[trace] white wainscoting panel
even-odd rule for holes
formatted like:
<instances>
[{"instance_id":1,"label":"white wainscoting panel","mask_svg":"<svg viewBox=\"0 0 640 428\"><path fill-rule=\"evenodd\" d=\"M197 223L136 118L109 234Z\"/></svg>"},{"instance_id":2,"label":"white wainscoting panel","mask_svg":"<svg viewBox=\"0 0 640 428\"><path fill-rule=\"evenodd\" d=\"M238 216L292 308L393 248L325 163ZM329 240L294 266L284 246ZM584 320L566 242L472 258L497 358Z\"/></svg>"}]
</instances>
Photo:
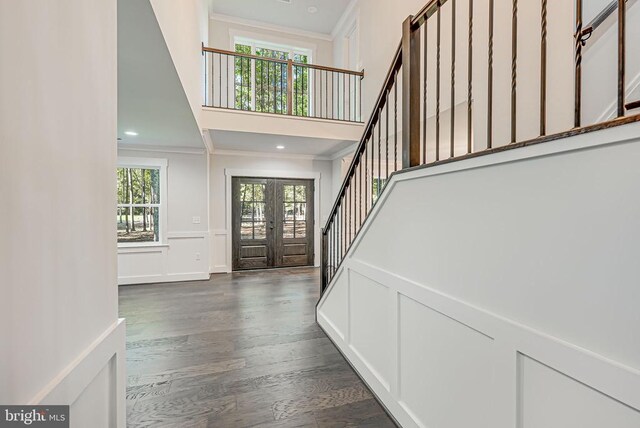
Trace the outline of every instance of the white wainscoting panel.
<instances>
[{"instance_id":1,"label":"white wainscoting panel","mask_svg":"<svg viewBox=\"0 0 640 428\"><path fill-rule=\"evenodd\" d=\"M459 321L433 309L411 298L399 293L399 350L399 384L398 397L402 405L421 426L449 428L480 426L490 426L487 413L492 404L491 396L485 392L493 389L493 374L494 368L493 355L495 351L493 338Z\"/></svg>"},{"instance_id":2,"label":"white wainscoting panel","mask_svg":"<svg viewBox=\"0 0 640 428\"><path fill-rule=\"evenodd\" d=\"M228 240L230 236L225 229L217 229L212 232L211 248L212 254L212 265L210 269L210 273L225 273L231 271L231 267L227 265L227 256Z\"/></svg>"},{"instance_id":3,"label":"white wainscoting panel","mask_svg":"<svg viewBox=\"0 0 640 428\"><path fill-rule=\"evenodd\" d=\"M349 295L348 299L349 305L348 318L349 340L352 349L383 386L388 390L390 389L389 380L391 373L391 358L392 354L391 337L391 318L389 301L391 294L388 287L353 270L349 272Z\"/></svg>"},{"instance_id":4,"label":"white wainscoting panel","mask_svg":"<svg viewBox=\"0 0 640 428\"><path fill-rule=\"evenodd\" d=\"M91 344L66 368L61 372L32 400L32 404L52 405L61 404L70 404L70 419L72 428L94 427L99 428L126 428L126 409L125 405L126 383L126 357L125 320L121 319Z\"/></svg>"},{"instance_id":5,"label":"white wainscoting panel","mask_svg":"<svg viewBox=\"0 0 640 428\"><path fill-rule=\"evenodd\" d=\"M636 163L640 155L640 123L580 136L394 175L377 203L317 306L317 321L396 420L404 427L445 428L640 428L640 313L637 308L639 293L637 257L640 252L640 203L636 197L640 173Z\"/></svg>"},{"instance_id":6,"label":"white wainscoting panel","mask_svg":"<svg viewBox=\"0 0 640 428\"><path fill-rule=\"evenodd\" d=\"M519 370L518 387L519 395L518 428L600 428L604 427L627 428L635 428L640 427L640 411L622 403L591 387L525 355L519 355Z\"/></svg>"},{"instance_id":7,"label":"white wainscoting panel","mask_svg":"<svg viewBox=\"0 0 640 428\"><path fill-rule=\"evenodd\" d=\"M199 280L205 280L209 278L209 235L205 232L172 232L167 234L167 241L165 245L152 246L120 247L118 251L118 285L164 282L169 282Z\"/></svg>"},{"instance_id":8,"label":"white wainscoting panel","mask_svg":"<svg viewBox=\"0 0 640 428\"><path fill-rule=\"evenodd\" d=\"M343 340L347 343L350 343L347 335L348 331L349 283L346 272L343 269L334 280L333 290L330 296L325 300L321 315L326 323L330 324L332 328L339 336Z\"/></svg>"}]
</instances>

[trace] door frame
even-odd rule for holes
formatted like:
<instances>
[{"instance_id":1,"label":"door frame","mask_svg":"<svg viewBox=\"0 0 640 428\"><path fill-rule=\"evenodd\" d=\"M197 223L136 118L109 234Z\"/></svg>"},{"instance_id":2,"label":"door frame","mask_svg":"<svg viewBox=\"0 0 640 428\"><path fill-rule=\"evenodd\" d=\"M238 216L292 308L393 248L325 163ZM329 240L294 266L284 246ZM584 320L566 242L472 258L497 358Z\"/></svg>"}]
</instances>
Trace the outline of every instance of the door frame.
<instances>
[{"instance_id":1,"label":"door frame","mask_svg":"<svg viewBox=\"0 0 640 428\"><path fill-rule=\"evenodd\" d=\"M226 245L226 266L228 274L233 271L233 242L232 219L232 177L239 177L273 178L314 180L314 225L313 229L314 237L314 261L313 266L320 267L320 238L321 224L320 213L321 173L298 171L286 171L225 168L225 223L227 240Z\"/></svg>"}]
</instances>

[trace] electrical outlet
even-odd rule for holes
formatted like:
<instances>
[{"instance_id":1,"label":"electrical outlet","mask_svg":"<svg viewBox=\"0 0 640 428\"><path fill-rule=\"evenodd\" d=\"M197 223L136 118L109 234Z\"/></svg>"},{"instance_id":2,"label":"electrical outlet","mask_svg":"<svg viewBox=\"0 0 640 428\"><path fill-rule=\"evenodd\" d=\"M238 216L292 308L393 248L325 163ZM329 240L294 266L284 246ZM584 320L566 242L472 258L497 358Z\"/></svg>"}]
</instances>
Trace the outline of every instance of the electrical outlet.
<instances>
[{"instance_id":1,"label":"electrical outlet","mask_svg":"<svg viewBox=\"0 0 640 428\"><path fill-rule=\"evenodd\" d=\"M195 224L200 224L201 220L202 219L198 216L194 216L193 218L192 216L192 223Z\"/></svg>"},{"instance_id":2,"label":"electrical outlet","mask_svg":"<svg viewBox=\"0 0 640 428\"><path fill-rule=\"evenodd\" d=\"M196 261L200 261L201 257L201 255L198 251L195 255L195 259Z\"/></svg>"}]
</instances>

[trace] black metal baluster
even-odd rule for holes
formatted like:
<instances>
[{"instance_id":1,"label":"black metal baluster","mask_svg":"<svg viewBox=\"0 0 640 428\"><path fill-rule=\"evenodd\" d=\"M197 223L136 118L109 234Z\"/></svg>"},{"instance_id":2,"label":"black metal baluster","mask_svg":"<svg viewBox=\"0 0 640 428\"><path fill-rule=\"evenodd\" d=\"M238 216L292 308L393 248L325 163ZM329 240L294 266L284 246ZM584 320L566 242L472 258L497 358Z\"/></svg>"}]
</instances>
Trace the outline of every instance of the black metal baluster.
<instances>
[{"instance_id":1,"label":"black metal baluster","mask_svg":"<svg viewBox=\"0 0 640 428\"><path fill-rule=\"evenodd\" d=\"M468 39L468 71L467 69L468 76L467 121L467 153L472 153L472 122L473 118L472 109L473 81L473 0L469 0L468 7L469 16Z\"/></svg>"},{"instance_id":2,"label":"black metal baluster","mask_svg":"<svg viewBox=\"0 0 640 428\"><path fill-rule=\"evenodd\" d=\"M204 102L208 105L214 106L215 102L215 92L216 94L215 87L215 53L209 52L205 52L205 70L208 70L210 68L206 65L209 63L211 72L210 76L211 88L212 89L211 94L211 99L210 97L211 102Z\"/></svg>"},{"instance_id":3,"label":"black metal baluster","mask_svg":"<svg viewBox=\"0 0 640 428\"><path fill-rule=\"evenodd\" d=\"M363 174L361 152L357 152L358 166L358 203L358 215L359 219L358 222L360 228L362 224L362 172Z\"/></svg>"},{"instance_id":4,"label":"black metal baluster","mask_svg":"<svg viewBox=\"0 0 640 428\"><path fill-rule=\"evenodd\" d=\"M492 148L493 126L493 56L494 22L494 0L489 0L489 25L488 48L488 84L487 129L487 147L488 149Z\"/></svg>"},{"instance_id":5,"label":"black metal baluster","mask_svg":"<svg viewBox=\"0 0 640 428\"><path fill-rule=\"evenodd\" d=\"M517 56L518 48L517 50L518 36L518 0L513 0L512 15L512 54L511 77L511 143L515 143L517 136L516 137L517 130L517 88Z\"/></svg>"},{"instance_id":6,"label":"black metal baluster","mask_svg":"<svg viewBox=\"0 0 640 428\"><path fill-rule=\"evenodd\" d=\"M243 81L243 76L244 74L243 69L244 71L243 57L239 57L240 67L240 93L239 95L240 99L239 104L237 99L235 100L236 104L234 107L238 109L242 109L242 103ZM234 74L235 72L235 63L234 65ZM237 98L238 94L234 94ZM235 84L234 86L234 93L235 91Z\"/></svg>"},{"instance_id":7,"label":"black metal baluster","mask_svg":"<svg viewBox=\"0 0 640 428\"><path fill-rule=\"evenodd\" d=\"M456 116L455 103L455 94L456 50L456 0L451 0L452 12L452 25L451 70L451 103L450 107L451 111L450 116L450 158L455 157L455 120Z\"/></svg>"},{"instance_id":8,"label":"black metal baluster","mask_svg":"<svg viewBox=\"0 0 640 428\"><path fill-rule=\"evenodd\" d=\"M625 102L626 80L626 50L625 46L626 42L626 0L618 0L618 86L617 109L617 116L621 117L625 116Z\"/></svg>"},{"instance_id":9,"label":"black metal baluster","mask_svg":"<svg viewBox=\"0 0 640 428\"><path fill-rule=\"evenodd\" d=\"M398 124L397 115L398 95L397 86L398 88L397 81L397 77L398 71L396 70L394 74L393 82L394 92L394 172L397 171L397 164L398 144L397 122Z\"/></svg>"},{"instance_id":10,"label":"black metal baluster","mask_svg":"<svg viewBox=\"0 0 640 428\"><path fill-rule=\"evenodd\" d=\"M229 55L225 55L226 63L226 72L225 74L227 82L225 86L226 88L226 101L225 103L227 108L229 108L229 89L230 85L229 80L230 82L229 75Z\"/></svg>"},{"instance_id":11,"label":"black metal baluster","mask_svg":"<svg viewBox=\"0 0 640 428\"><path fill-rule=\"evenodd\" d=\"M438 161L440 156L440 93L441 83L440 85L441 77L441 7L438 3L437 18L437 44L436 67L436 125L435 123L436 130L436 134L435 138L436 146L435 160Z\"/></svg>"},{"instance_id":12,"label":"black metal baluster","mask_svg":"<svg viewBox=\"0 0 640 428\"><path fill-rule=\"evenodd\" d=\"M350 121L351 119L351 75L345 75L348 84L347 89L348 99L347 103L348 111L347 120Z\"/></svg>"},{"instance_id":13,"label":"black metal baluster","mask_svg":"<svg viewBox=\"0 0 640 428\"><path fill-rule=\"evenodd\" d=\"M377 126L378 132L378 182L376 200L379 198L381 190L380 182L381 178L381 131L382 125L381 123L382 111L380 108L378 111L378 128Z\"/></svg>"},{"instance_id":14,"label":"black metal baluster","mask_svg":"<svg viewBox=\"0 0 640 428\"><path fill-rule=\"evenodd\" d=\"M388 181L389 174L389 90L387 90L385 96L385 136L386 134L385 143L385 149L386 147L385 156L385 165L386 171L385 176Z\"/></svg>"},{"instance_id":15,"label":"black metal baluster","mask_svg":"<svg viewBox=\"0 0 640 428\"><path fill-rule=\"evenodd\" d=\"M368 166L368 142L365 138L364 151L364 156L365 172L364 170L365 178L365 185L363 194L365 206L365 219L368 214L368 174L369 173Z\"/></svg>"},{"instance_id":16,"label":"black metal baluster","mask_svg":"<svg viewBox=\"0 0 640 428\"><path fill-rule=\"evenodd\" d=\"M358 110L359 112L358 116L358 120L362 122L363 121L362 114L362 76L359 76L358 81Z\"/></svg>"},{"instance_id":17,"label":"black metal baluster","mask_svg":"<svg viewBox=\"0 0 640 428\"><path fill-rule=\"evenodd\" d=\"M543 136L546 134L546 103L547 81L547 4L547 0L541 0L541 60L540 83L540 135Z\"/></svg>"},{"instance_id":18,"label":"black metal baluster","mask_svg":"<svg viewBox=\"0 0 640 428\"><path fill-rule=\"evenodd\" d=\"M581 97L582 89L581 91L582 83L582 51L583 43L582 39L583 27L583 0L576 0L576 22L575 45L575 73L574 82L575 86L574 93L575 100L574 111L574 127L579 128L581 125Z\"/></svg>"},{"instance_id":19,"label":"black metal baluster","mask_svg":"<svg viewBox=\"0 0 640 428\"><path fill-rule=\"evenodd\" d=\"M328 111L329 111L328 107L328 102L329 98L328 93L329 95L329 88L328 73L325 69L324 73L325 79L324 78L325 84L325 105L324 118L328 118L329 116Z\"/></svg>"},{"instance_id":20,"label":"black metal baluster","mask_svg":"<svg viewBox=\"0 0 640 428\"><path fill-rule=\"evenodd\" d=\"M427 25L428 21L424 22L422 29L424 32L423 61L424 74L423 83L423 160L423 164L427 164L427 124L428 114L427 110L428 104L427 105L428 97L427 99L428 91L428 29Z\"/></svg>"},{"instance_id":21,"label":"black metal baluster","mask_svg":"<svg viewBox=\"0 0 640 428\"><path fill-rule=\"evenodd\" d=\"M371 173L372 177L371 188L371 208L373 208L374 202L374 197L373 188L375 180L375 124L372 128L371 135Z\"/></svg>"},{"instance_id":22,"label":"black metal baluster","mask_svg":"<svg viewBox=\"0 0 640 428\"><path fill-rule=\"evenodd\" d=\"M319 108L319 115L321 118L323 117L322 104L323 83L322 80L322 70L319 70L319 104L318 102Z\"/></svg>"}]
</instances>

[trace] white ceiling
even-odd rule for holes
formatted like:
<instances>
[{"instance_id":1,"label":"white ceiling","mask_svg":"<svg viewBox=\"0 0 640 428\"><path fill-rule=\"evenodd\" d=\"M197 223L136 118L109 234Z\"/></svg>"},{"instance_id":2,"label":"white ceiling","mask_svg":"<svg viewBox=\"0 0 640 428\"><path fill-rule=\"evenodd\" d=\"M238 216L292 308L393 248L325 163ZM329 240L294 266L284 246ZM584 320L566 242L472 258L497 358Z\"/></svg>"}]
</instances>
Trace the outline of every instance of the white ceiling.
<instances>
[{"instance_id":1,"label":"white ceiling","mask_svg":"<svg viewBox=\"0 0 640 428\"><path fill-rule=\"evenodd\" d=\"M351 0L291 0L290 4L284 3L278 0L209 0L210 13L220 14L262 22L269 24L301 30L325 34L330 34L346 9ZM312 6L317 8L317 13L311 14L306 10Z\"/></svg>"},{"instance_id":2,"label":"white ceiling","mask_svg":"<svg viewBox=\"0 0 640 428\"><path fill-rule=\"evenodd\" d=\"M328 139L297 137L257 133L209 130L213 142L214 150L226 150L267 153L282 155L292 154L316 156L322 158L331 158L337 153L355 144L353 141L345 141ZM282 144L286 149L280 150L275 147Z\"/></svg>"},{"instance_id":3,"label":"white ceiling","mask_svg":"<svg viewBox=\"0 0 640 428\"><path fill-rule=\"evenodd\" d=\"M202 137L160 28L149 0L118 0L118 137L122 139L120 146L128 144L204 148ZM135 131L140 135L132 137L123 133L128 130Z\"/></svg>"}]
</instances>

